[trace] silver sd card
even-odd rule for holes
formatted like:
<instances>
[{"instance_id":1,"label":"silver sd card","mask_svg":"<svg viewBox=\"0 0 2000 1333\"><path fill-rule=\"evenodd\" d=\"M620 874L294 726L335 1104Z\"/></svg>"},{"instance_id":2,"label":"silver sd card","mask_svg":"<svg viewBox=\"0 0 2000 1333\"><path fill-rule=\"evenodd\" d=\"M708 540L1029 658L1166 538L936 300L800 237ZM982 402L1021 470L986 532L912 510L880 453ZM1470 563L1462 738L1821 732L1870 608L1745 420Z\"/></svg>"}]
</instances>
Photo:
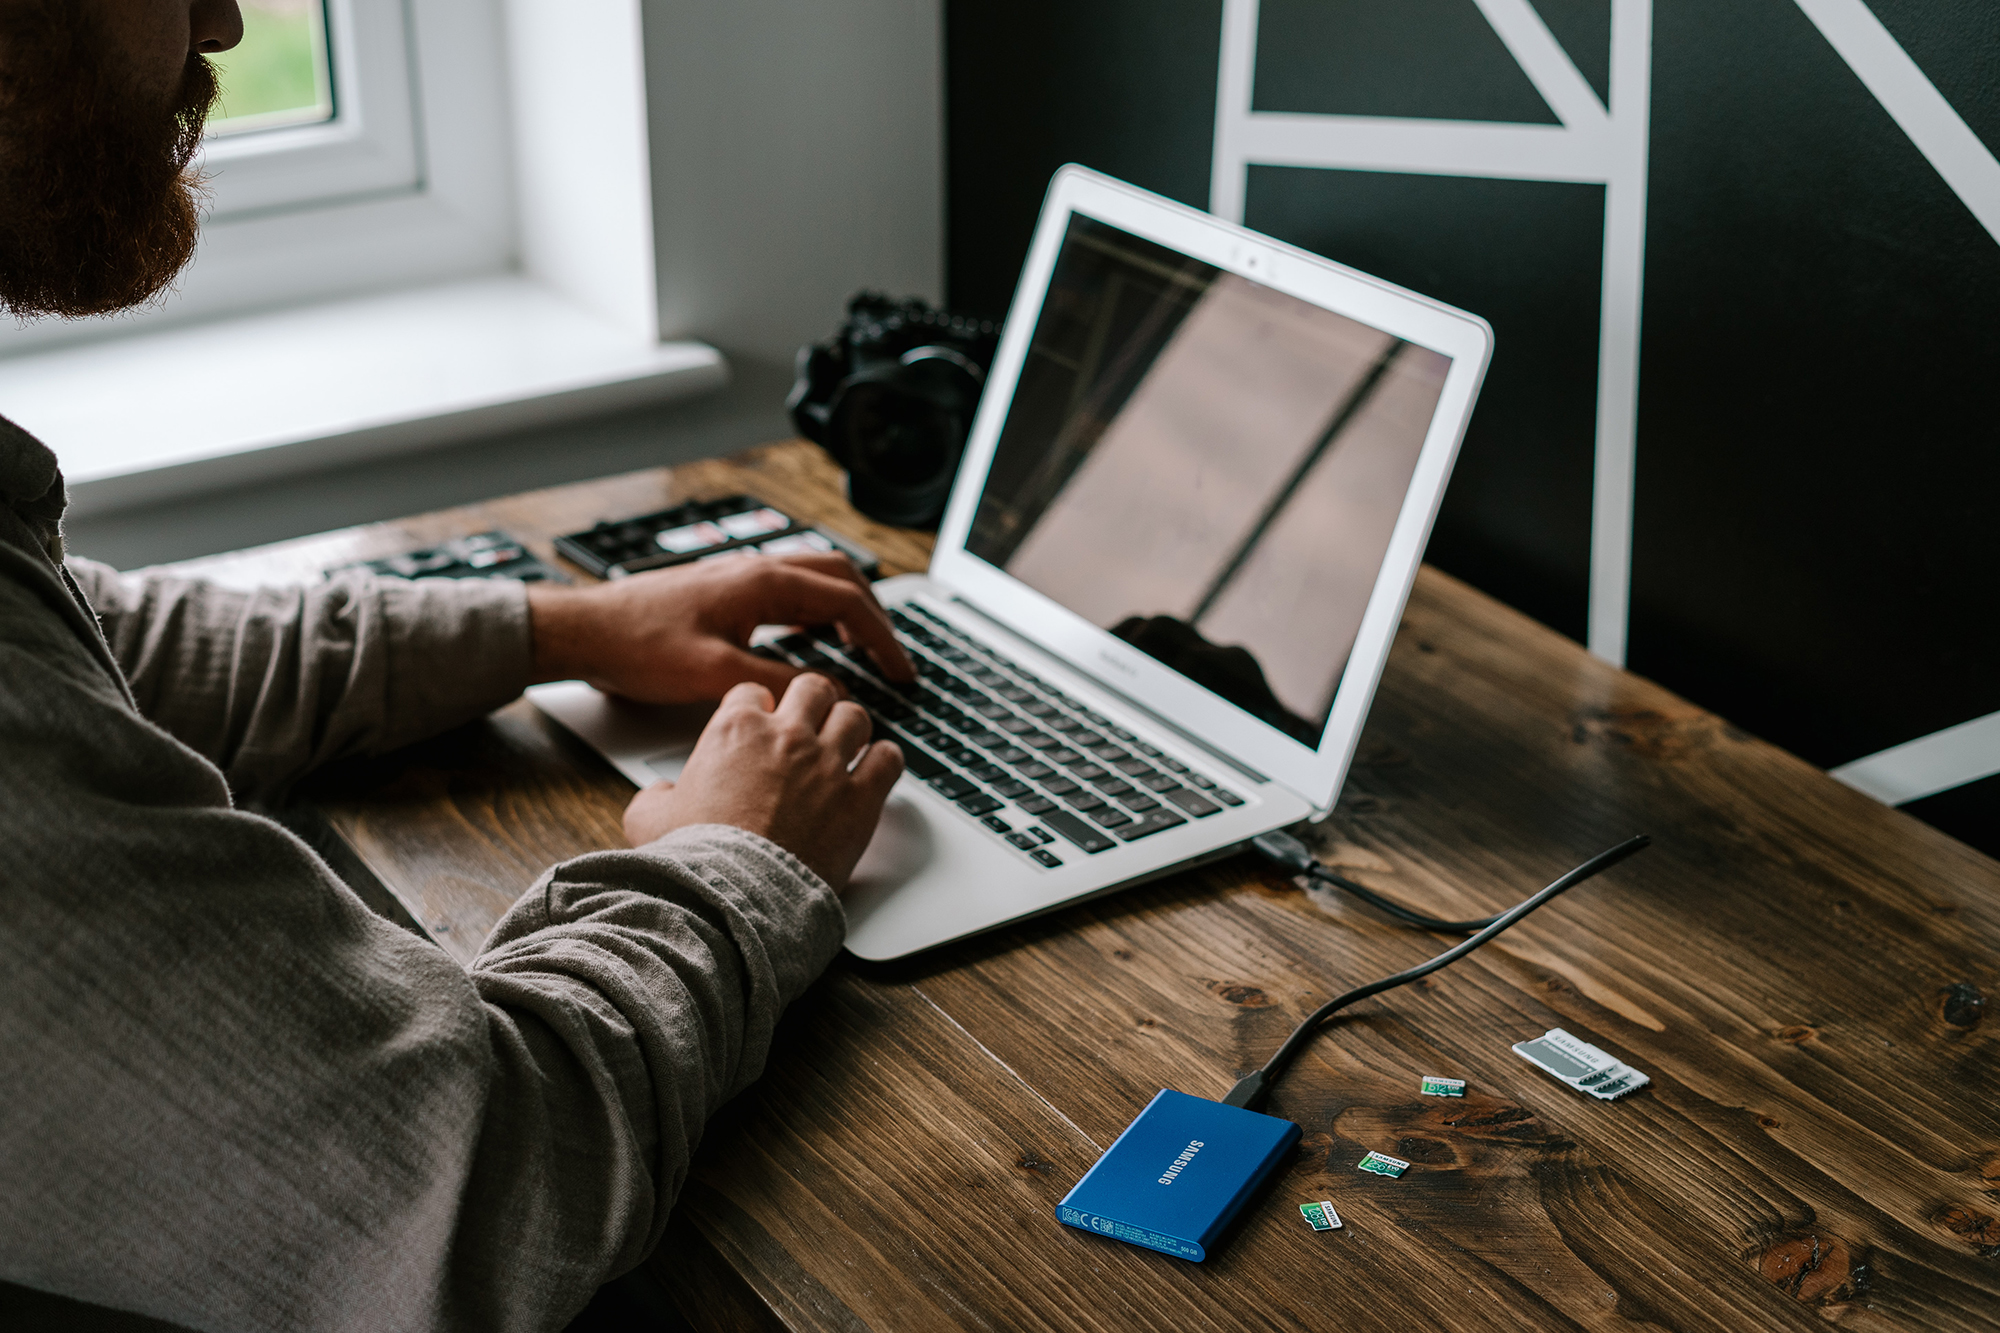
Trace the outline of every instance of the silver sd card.
<instances>
[{"instance_id":1,"label":"silver sd card","mask_svg":"<svg viewBox=\"0 0 2000 1333\"><path fill-rule=\"evenodd\" d=\"M1614 1100L1649 1084L1650 1077L1557 1027L1537 1039L1513 1044L1511 1049L1519 1056L1573 1088L1603 1100Z\"/></svg>"}]
</instances>

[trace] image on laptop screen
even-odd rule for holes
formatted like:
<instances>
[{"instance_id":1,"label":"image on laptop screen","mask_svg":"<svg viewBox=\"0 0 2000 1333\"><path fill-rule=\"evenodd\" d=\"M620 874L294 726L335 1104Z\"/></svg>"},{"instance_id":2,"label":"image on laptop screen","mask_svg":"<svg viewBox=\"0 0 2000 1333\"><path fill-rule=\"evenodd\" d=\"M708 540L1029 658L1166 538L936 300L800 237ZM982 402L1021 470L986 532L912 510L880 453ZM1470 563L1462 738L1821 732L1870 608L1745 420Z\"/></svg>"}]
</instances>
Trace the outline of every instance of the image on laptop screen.
<instances>
[{"instance_id":1,"label":"image on laptop screen","mask_svg":"<svg viewBox=\"0 0 2000 1333\"><path fill-rule=\"evenodd\" d=\"M1080 215L1072 217L967 539L968 551L1308 746L1317 747L1449 370L1449 357Z\"/></svg>"}]
</instances>

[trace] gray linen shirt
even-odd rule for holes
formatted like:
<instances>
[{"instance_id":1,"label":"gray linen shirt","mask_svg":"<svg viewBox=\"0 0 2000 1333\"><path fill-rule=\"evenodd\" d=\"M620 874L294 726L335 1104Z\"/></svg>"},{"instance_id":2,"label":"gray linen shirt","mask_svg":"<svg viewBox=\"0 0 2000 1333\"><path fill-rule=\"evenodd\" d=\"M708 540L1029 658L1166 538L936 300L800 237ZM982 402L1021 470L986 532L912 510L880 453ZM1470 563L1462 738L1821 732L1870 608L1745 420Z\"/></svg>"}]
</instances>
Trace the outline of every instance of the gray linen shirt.
<instances>
[{"instance_id":1,"label":"gray linen shirt","mask_svg":"<svg viewBox=\"0 0 2000 1333\"><path fill-rule=\"evenodd\" d=\"M0 418L0 1280L198 1329L553 1329L568 1321L603 1280L636 1264L659 1239L706 1117L760 1073L777 1016L829 963L844 937L842 909L826 884L774 843L721 825L685 829L640 849L603 851L553 867L508 911L471 969L369 911L304 843L231 799L275 792L320 762L388 749L483 714L521 691L529 658L526 597L519 584L364 581L247 594L60 559L61 477L48 450Z\"/></svg>"}]
</instances>

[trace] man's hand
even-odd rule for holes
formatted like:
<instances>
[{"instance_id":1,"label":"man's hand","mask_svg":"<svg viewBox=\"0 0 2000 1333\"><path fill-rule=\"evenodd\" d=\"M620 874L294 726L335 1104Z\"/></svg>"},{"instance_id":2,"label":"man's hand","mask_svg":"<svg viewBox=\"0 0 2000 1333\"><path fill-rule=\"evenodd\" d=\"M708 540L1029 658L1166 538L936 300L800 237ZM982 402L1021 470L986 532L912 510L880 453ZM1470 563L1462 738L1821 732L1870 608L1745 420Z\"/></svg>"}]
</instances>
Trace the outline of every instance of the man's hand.
<instances>
[{"instance_id":1,"label":"man's hand","mask_svg":"<svg viewBox=\"0 0 2000 1333\"><path fill-rule=\"evenodd\" d=\"M886 798L904 768L901 750L891 742L870 743L870 720L863 707L839 698L837 687L824 676L805 674L793 680L779 703L763 685L746 683L730 689L701 735L678 784L662 782L642 790L628 806L624 819L626 834L635 847L681 827L707 823L729 824L758 833L789 850L838 891L843 889L874 832Z\"/></svg>"},{"instance_id":2,"label":"man's hand","mask_svg":"<svg viewBox=\"0 0 2000 1333\"><path fill-rule=\"evenodd\" d=\"M914 669L862 575L844 555L751 556L711 561L633 576L584 589L528 585L536 680L582 679L607 692L648 703L688 703L715 699L740 682L755 682L774 694L782 693L799 670L746 651L750 634L761 624L837 625L845 641L865 649L888 679L901 683L914 679Z\"/></svg>"}]
</instances>

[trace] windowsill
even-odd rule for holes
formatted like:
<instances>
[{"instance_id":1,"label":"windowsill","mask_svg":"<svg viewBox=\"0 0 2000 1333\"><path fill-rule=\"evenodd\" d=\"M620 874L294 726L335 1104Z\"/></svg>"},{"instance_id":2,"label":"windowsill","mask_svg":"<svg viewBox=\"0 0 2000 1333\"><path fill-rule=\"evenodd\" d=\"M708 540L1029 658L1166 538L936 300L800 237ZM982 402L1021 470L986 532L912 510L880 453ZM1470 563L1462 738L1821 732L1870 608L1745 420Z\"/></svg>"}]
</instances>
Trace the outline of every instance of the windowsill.
<instances>
[{"instance_id":1,"label":"windowsill","mask_svg":"<svg viewBox=\"0 0 2000 1333\"><path fill-rule=\"evenodd\" d=\"M433 446L700 393L726 384L729 368L715 349L695 342L646 343L522 276L501 276L156 332L0 360L0 412L50 445L62 462L75 515L106 513Z\"/></svg>"}]
</instances>

